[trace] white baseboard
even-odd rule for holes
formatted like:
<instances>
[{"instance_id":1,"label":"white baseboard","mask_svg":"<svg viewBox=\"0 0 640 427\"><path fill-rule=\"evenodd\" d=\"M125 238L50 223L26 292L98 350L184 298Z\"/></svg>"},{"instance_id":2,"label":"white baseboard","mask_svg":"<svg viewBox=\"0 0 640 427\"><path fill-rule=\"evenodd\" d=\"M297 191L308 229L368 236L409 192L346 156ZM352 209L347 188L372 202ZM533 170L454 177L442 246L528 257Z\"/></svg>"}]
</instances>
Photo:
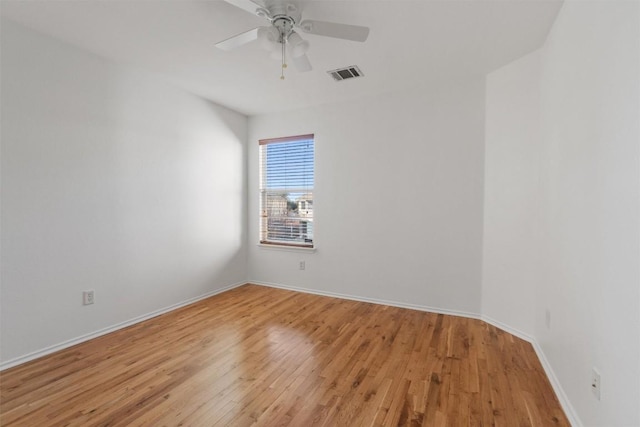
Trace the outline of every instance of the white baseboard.
<instances>
[{"instance_id":1,"label":"white baseboard","mask_svg":"<svg viewBox=\"0 0 640 427\"><path fill-rule=\"evenodd\" d=\"M560 384L540 345L534 337L488 316L483 315L480 319L486 322L526 341L531 343L545 372L570 423L574 427L582 427L583 425Z\"/></svg>"},{"instance_id":2,"label":"white baseboard","mask_svg":"<svg viewBox=\"0 0 640 427\"><path fill-rule=\"evenodd\" d=\"M560 384L553 370L536 339L530 335L488 316L454 310L405 303L357 296L297 287L266 282L254 281L248 283L264 286L318 295L391 306L441 314L453 315L481 320L486 322L519 338L531 343L533 347L567 417L573 427L582 427L583 425Z\"/></svg>"},{"instance_id":3,"label":"white baseboard","mask_svg":"<svg viewBox=\"0 0 640 427\"><path fill-rule=\"evenodd\" d=\"M477 319L481 319L479 314L455 310L445 309L433 307L406 303L402 302L371 298L318 290L278 284L267 282L251 281L248 283L257 285L288 290L316 295L325 296L356 301L390 306L415 310L463 317Z\"/></svg>"},{"instance_id":4,"label":"white baseboard","mask_svg":"<svg viewBox=\"0 0 640 427\"><path fill-rule=\"evenodd\" d=\"M537 341L533 339L532 344L547 376L566 415L570 423L574 427L583 427L583 424L563 389L555 373L541 347Z\"/></svg>"},{"instance_id":5,"label":"white baseboard","mask_svg":"<svg viewBox=\"0 0 640 427\"><path fill-rule=\"evenodd\" d=\"M86 334L27 354L4 362L0 363L0 371L13 367L72 346L107 334L132 325L169 312L193 303L227 291L246 284L246 281L241 281L204 294L154 311L91 333Z\"/></svg>"},{"instance_id":6,"label":"white baseboard","mask_svg":"<svg viewBox=\"0 0 640 427\"><path fill-rule=\"evenodd\" d=\"M500 321L494 319L488 316L482 315L480 319L498 328L511 334L528 342L533 344L534 338L530 335L508 325Z\"/></svg>"}]
</instances>

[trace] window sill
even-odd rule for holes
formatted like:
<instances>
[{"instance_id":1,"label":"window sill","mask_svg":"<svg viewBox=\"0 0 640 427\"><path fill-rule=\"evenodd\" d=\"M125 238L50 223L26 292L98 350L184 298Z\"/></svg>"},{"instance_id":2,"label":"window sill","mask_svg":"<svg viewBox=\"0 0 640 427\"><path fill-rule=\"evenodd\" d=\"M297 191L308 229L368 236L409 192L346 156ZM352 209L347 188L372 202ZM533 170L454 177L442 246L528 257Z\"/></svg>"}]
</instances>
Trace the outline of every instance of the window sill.
<instances>
[{"instance_id":1,"label":"window sill","mask_svg":"<svg viewBox=\"0 0 640 427\"><path fill-rule=\"evenodd\" d=\"M314 253L317 249L314 247L301 247L281 245L272 245L268 244L258 243L257 246L263 249L275 250L295 252L299 252Z\"/></svg>"}]
</instances>

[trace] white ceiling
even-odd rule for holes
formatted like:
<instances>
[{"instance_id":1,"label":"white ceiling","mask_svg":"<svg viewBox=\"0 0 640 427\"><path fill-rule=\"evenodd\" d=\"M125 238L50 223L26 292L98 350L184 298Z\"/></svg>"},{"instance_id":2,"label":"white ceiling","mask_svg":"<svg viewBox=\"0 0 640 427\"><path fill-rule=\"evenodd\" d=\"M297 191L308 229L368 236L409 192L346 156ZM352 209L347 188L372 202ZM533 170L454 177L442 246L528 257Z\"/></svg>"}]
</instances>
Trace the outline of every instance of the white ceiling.
<instances>
[{"instance_id":1,"label":"white ceiling","mask_svg":"<svg viewBox=\"0 0 640 427\"><path fill-rule=\"evenodd\" d=\"M0 10L3 16L36 30L118 62L129 64L162 76L185 89L245 114L251 115L343 101L377 93L407 89L428 80L440 80L467 74L485 74L541 46L561 6L561 0L506 0L496 1L474 0L405 1L401 0L312 0L303 2L303 18L368 26L371 30L369 39L362 43L302 34L312 44L308 54L314 68L310 73L298 73L292 66L287 70L285 81L280 80L280 65L255 41L228 53L213 46L217 42L268 22L220 0L48 0L34 1L0 0ZM359 66L365 77L336 83L325 71L351 65Z\"/></svg>"}]
</instances>

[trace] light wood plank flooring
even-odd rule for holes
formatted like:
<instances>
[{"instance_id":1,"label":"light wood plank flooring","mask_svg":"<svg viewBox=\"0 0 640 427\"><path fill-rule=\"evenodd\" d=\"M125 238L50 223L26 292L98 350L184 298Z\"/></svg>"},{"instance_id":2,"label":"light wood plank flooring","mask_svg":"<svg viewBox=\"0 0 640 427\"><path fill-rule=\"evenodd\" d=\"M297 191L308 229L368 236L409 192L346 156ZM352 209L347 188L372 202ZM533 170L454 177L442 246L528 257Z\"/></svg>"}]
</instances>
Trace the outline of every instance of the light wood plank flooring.
<instances>
[{"instance_id":1,"label":"light wood plank flooring","mask_svg":"<svg viewBox=\"0 0 640 427\"><path fill-rule=\"evenodd\" d=\"M0 426L305 426L569 426L567 420L530 344L481 321L250 285L246 285L189 306L3 372L0 377Z\"/></svg>"}]
</instances>

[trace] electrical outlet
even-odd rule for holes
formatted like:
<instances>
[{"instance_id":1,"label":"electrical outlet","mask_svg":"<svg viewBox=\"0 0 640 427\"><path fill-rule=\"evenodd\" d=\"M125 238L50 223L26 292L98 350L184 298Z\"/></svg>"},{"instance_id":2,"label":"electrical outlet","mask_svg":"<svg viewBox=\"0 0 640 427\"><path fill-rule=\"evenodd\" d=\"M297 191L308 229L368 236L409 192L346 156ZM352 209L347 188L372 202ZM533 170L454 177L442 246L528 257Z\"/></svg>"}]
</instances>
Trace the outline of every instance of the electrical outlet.
<instances>
[{"instance_id":1,"label":"electrical outlet","mask_svg":"<svg viewBox=\"0 0 640 427\"><path fill-rule=\"evenodd\" d=\"M305 261L300 261L299 264L299 270L305 270L306 266L306 265Z\"/></svg>"},{"instance_id":2,"label":"electrical outlet","mask_svg":"<svg viewBox=\"0 0 640 427\"><path fill-rule=\"evenodd\" d=\"M591 388L592 392L598 400L600 400L601 394L601 379L600 374L595 367L592 369Z\"/></svg>"},{"instance_id":3,"label":"electrical outlet","mask_svg":"<svg viewBox=\"0 0 640 427\"><path fill-rule=\"evenodd\" d=\"M545 320L546 328L549 329L551 328L551 312L549 308L546 308L545 313Z\"/></svg>"},{"instance_id":4,"label":"electrical outlet","mask_svg":"<svg viewBox=\"0 0 640 427\"><path fill-rule=\"evenodd\" d=\"M88 291L83 291L83 305L89 305L94 304L95 301L94 296L94 290L86 290Z\"/></svg>"}]
</instances>

